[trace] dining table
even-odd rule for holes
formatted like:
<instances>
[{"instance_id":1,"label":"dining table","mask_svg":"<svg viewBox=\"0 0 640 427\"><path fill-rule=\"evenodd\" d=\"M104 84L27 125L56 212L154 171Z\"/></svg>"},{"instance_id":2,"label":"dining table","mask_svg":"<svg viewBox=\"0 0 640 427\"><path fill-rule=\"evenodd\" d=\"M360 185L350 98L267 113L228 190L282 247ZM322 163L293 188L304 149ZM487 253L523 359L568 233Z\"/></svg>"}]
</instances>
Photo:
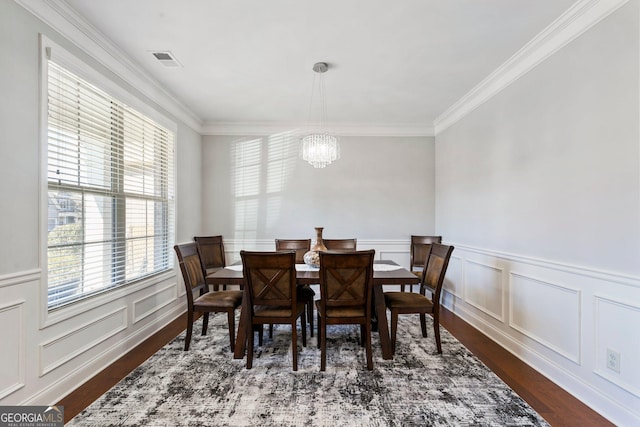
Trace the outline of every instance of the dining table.
<instances>
[{"instance_id":1,"label":"dining table","mask_svg":"<svg viewBox=\"0 0 640 427\"><path fill-rule=\"evenodd\" d=\"M383 359L389 360L393 358L393 352L390 337L383 291L383 285L389 285L418 284L420 280L418 276L407 269L390 260L376 260L374 264L373 281L373 294L374 312L377 329L379 336ZM244 281L242 265L238 263L221 269L207 276L206 283L214 286L219 285L238 285L244 288ZM248 321L248 298L243 298L243 300L234 351L234 358L239 359L243 358L246 350L247 334L246 325ZM305 285L319 284L319 268L309 266L305 264L296 264L296 278L298 286Z\"/></svg>"}]
</instances>

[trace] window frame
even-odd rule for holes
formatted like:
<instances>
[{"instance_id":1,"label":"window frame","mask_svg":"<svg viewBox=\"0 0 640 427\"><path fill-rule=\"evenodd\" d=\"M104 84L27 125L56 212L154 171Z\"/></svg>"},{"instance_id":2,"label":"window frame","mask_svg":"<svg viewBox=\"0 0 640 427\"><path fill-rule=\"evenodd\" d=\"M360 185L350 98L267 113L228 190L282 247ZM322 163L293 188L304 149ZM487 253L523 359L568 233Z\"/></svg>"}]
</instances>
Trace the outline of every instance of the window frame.
<instances>
[{"instance_id":1,"label":"window frame","mask_svg":"<svg viewBox=\"0 0 640 427\"><path fill-rule=\"evenodd\" d=\"M93 58L87 61L82 60L40 33L40 51L39 84L40 103L39 123L40 151L39 155L40 167L40 218L39 261L41 273L41 327L46 326L121 298L147 287L152 286L176 276L176 269L172 247L175 242L175 235L177 228L177 204L176 200L177 178L176 170L177 166L176 150L177 140L177 124L153 108L149 104L97 70L97 66L88 64ZM110 287L98 292L87 295L57 307L49 307L48 300L48 194L49 190L48 173L48 65L49 59L100 89L119 102L125 104L171 132L173 137L172 146L173 166L172 164L173 182L168 194L173 198L172 217L168 218L169 238L167 245L168 268L114 287Z\"/></svg>"}]
</instances>

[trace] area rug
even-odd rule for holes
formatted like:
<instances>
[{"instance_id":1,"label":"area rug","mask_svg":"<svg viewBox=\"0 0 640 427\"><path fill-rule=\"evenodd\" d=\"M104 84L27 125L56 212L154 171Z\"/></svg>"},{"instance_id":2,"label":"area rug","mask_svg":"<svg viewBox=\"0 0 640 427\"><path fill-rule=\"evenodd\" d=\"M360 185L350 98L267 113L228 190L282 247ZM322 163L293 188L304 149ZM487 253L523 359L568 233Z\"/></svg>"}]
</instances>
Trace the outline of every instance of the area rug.
<instances>
[{"instance_id":1,"label":"area rug","mask_svg":"<svg viewBox=\"0 0 640 427\"><path fill-rule=\"evenodd\" d=\"M374 370L366 370L364 349L359 346L359 326L330 326L327 335L328 354L326 372L320 372L320 351L315 337L308 340L307 347L302 347L299 333L299 364L297 373L292 370L290 327L276 326L271 340L266 332L263 345L255 348L252 370L245 369L246 359L234 359L229 349L225 315L213 315L207 337L198 334L200 323L196 323L190 351L184 352L184 333L169 343L68 423L74 426L330 426L543 426L548 425L535 411L442 327L442 355L437 354L431 328L429 338L422 338L417 316L400 316L397 349L393 360L382 360L377 333L373 334Z\"/></svg>"}]
</instances>

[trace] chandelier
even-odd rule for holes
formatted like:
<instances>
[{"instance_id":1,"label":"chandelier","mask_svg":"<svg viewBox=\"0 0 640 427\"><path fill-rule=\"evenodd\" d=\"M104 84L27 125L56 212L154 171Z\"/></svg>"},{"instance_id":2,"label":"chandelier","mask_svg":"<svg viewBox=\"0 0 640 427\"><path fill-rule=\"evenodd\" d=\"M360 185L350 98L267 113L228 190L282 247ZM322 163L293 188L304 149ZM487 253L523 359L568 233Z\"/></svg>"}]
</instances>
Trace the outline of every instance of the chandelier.
<instances>
[{"instance_id":1,"label":"chandelier","mask_svg":"<svg viewBox=\"0 0 640 427\"><path fill-rule=\"evenodd\" d=\"M314 78L309 109L308 127L312 130L301 138L301 147L300 154L303 159L316 168L323 168L340 158L340 147L337 137L327 132L325 128L326 118L326 104L324 82L323 74L328 70L328 64L323 62L319 62L313 65ZM315 107L319 110L319 120L314 129L312 125L311 117L314 109L314 93L317 92L319 97L319 105Z\"/></svg>"}]
</instances>

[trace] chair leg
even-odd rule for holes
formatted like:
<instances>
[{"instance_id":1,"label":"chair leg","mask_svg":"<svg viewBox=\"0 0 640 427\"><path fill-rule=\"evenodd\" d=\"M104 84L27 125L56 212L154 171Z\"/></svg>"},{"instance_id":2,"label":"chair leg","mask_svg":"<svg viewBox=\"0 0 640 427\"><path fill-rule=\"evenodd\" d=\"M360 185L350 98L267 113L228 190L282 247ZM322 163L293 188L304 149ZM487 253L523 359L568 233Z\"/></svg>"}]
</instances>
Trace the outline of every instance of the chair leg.
<instances>
[{"instance_id":1,"label":"chair leg","mask_svg":"<svg viewBox=\"0 0 640 427\"><path fill-rule=\"evenodd\" d=\"M426 315L424 313L420 313L420 321L422 332L423 337L427 337L426 319Z\"/></svg>"},{"instance_id":2,"label":"chair leg","mask_svg":"<svg viewBox=\"0 0 640 427\"><path fill-rule=\"evenodd\" d=\"M441 340L440 338L439 317L436 313L433 317L434 327L434 332L436 343L438 354L442 354Z\"/></svg>"},{"instance_id":3,"label":"chair leg","mask_svg":"<svg viewBox=\"0 0 640 427\"><path fill-rule=\"evenodd\" d=\"M227 313L228 317L228 324L230 343L230 348L232 352L235 350L235 313L234 311L230 311Z\"/></svg>"},{"instance_id":4,"label":"chair leg","mask_svg":"<svg viewBox=\"0 0 640 427\"><path fill-rule=\"evenodd\" d=\"M300 317L302 334L302 343L303 347L306 347L307 343L307 334L305 313L304 311Z\"/></svg>"},{"instance_id":5,"label":"chair leg","mask_svg":"<svg viewBox=\"0 0 640 427\"><path fill-rule=\"evenodd\" d=\"M247 370L252 368L252 363L254 347L254 338L253 327L252 325L248 325L247 332L247 359L246 366Z\"/></svg>"},{"instance_id":6,"label":"chair leg","mask_svg":"<svg viewBox=\"0 0 640 427\"><path fill-rule=\"evenodd\" d=\"M360 345L361 347L365 347L366 343L366 338L365 336L366 332L366 328L364 324L361 324L360 327Z\"/></svg>"},{"instance_id":7,"label":"chair leg","mask_svg":"<svg viewBox=\"0 0 640 427\"><path fill-rule=\"evenodd\" d=\"M273 334L274 326L275 325L271 324L269 326L269 338L271 339L273 338Z\"/></svg>"},{"instance_id":8,"label":"chair leg","mask_svg":"<svg viewBox=\"0 0 640 427\"><path fill-rule=\"evenodd\" d=\"M317 313L316 321L318 330L317 331L317 348L320 349L321 347L321 338L322 334L321 323L321 318L319 310Z\"/></svg>"},{"instance_id":9,"label":"chair leg","mask_svg":"<svg viewBox=\"0 0 640 427\"><path fill-rule=\"evenodd\" d=\"M258 343L261 348L263 344L263 336L264 330L263 325L259 325L258 332ZM270 327L271 329L273 325L270 325Z\"/></svg>"},{"instance_id":10,"label":"chair leg","mask_svg":"<svg viewBox=\"0 0 640 427\"><path fill-rule=\"evenodd\" d=\"M194 315L193 311L188 311L187 320L187 328L185 340L185 344L184 351L188 351L190 346L191 336L192 338L193 322Z\"/></svg>"},{"instance_id":11,"label":"chair leg","mask_svg":"<svg viewBox=\"0 0 640 427\"><path fill-rule=\"evenodd\" d=\"M209 312L204 312L203 315L202 336L206 335L206 334L208 327L209 316Z\"/></svg>"},{"instance_id":12,"label":"chair leg","mask_svg":"<svg viewBox=\"0 0 640 427\"><path fill-rule=\"evenodd\" d=\"M297 355L298 351L297 346L297 327L295 319L291 326L292 330L292 349L293 355L292 353L293 365L293 371L297 371L298 366L297 359Z\"/></svg>"},{"instance_id":13,"label":"chair leg","mask_svg":"<svg viewBox=\"0 0 640 427\"><path fill-rule=\"evenodd\" d=\"M405 284L401 284L401 292L405 292Z\"/></svg>"},{"instance_id":14,"label":"chair leg","mask_svg":"<svg viewBox=\"0 0 640 427\"><path fill-rule=\"evenodd\" d=\"M313 337L314 335L314 328L313 311L313 307L315 303L314 299L312 296L307 303L307 315L310 328L310 336Z\"/></svg>"},{"instance_id":15,"label":"chair leg","mask_svg":"<svg viewBox=\"0 0 640 427\"><path fill-rule=\"evenodd\" d=\"M371 332L371 326L369 322L367 325L364 325L365 335L366 344L365 345L366 351L367 369L372 371L373 367L372 355Z\"/></svg>"},{"instance_id":16,"label":"chair leg","mask_svg":"<svg viewBox=\"0 0 640 427\"><path fill-rule=\"evenodd\" d=\"M326 321L324 317L320 317L318 324L319 327L318 338L320 338L321 358L321 365L320 370L325 372L326 366Z\"/></svg>"},{"instance_id":17,"label":"chair leg","mask_svg":"<svg viewBox=\"0 0 640 427\"><path fill-rule=\"evenodd\" d=\"M395 353L396 346L397 328L398 318L398 314L397 312L392 310L391 313L391 342L392 352Z\"/></svg>"}]
</instances>

